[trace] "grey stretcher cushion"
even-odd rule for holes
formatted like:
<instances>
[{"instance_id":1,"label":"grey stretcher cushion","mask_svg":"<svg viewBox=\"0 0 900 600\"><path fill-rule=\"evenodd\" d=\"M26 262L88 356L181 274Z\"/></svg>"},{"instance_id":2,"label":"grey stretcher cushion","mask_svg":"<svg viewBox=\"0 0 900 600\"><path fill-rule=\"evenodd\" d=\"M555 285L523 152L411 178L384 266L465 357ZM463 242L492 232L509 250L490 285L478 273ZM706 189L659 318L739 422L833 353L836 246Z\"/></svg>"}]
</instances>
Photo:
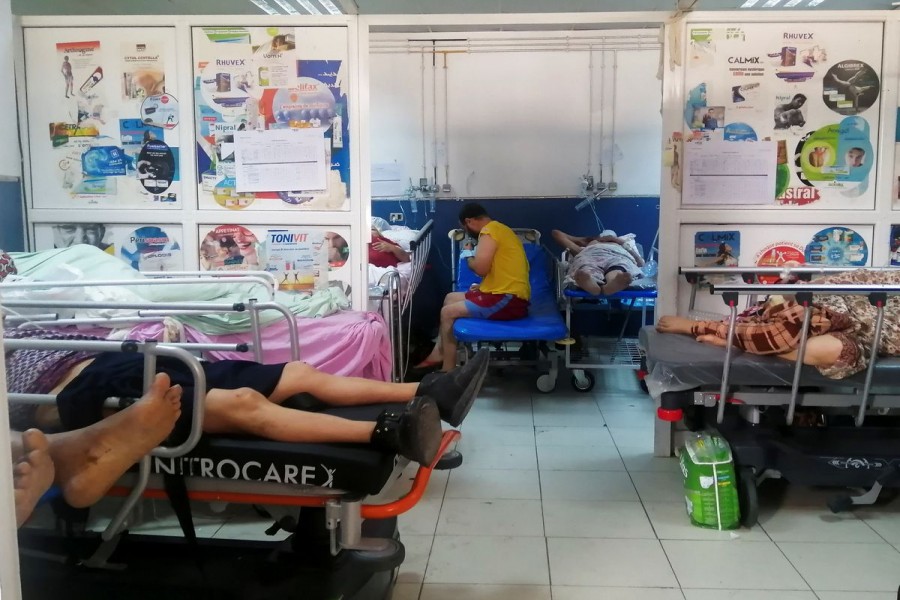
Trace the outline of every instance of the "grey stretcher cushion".
<instances>
[{"instance_id":1,"label":"grey stretcher cushion","mask_svg":"<svg viewBox=\"0 0 900 600\"><path fill-rule=\"evenodd\" d=\"M360 495L374 495L381 491L389 480L394 468L396 456L362 444L327 444L285 443L251 437L215 435L204 435L194 450L188 456L172 459L153 458L151 465L154 473L226 479L328 487ZM381 411L391 405L379 405L320 409L306 404L305 409L359 421L375 421Z\"/></svg>"},{"instance_id":2,"label":"grey stretcher cushion","mask_svg":"<svg viewBox=\"0 0 900 600\"><path fill-rule=\"evenodd\" d=\"M660 333L652 326L641 328L639 336L641 346L645 351L648 370L648 385L657 391L678 391L721 383L726 349L698 342L689 336L680 334ZM733 385L756 386L791 386L793 380L794 362L768 356L762 356L743 352L734 348L729 383ZM834 386L842 383L863 384L865 376L864 372L842 380L836 380L825 377L812 367L804 366L801 375L801 386ZM876 364L873 382L877 384L891 384L900 381L900 357L882 357Z\"/></svg>"}]
</instances>

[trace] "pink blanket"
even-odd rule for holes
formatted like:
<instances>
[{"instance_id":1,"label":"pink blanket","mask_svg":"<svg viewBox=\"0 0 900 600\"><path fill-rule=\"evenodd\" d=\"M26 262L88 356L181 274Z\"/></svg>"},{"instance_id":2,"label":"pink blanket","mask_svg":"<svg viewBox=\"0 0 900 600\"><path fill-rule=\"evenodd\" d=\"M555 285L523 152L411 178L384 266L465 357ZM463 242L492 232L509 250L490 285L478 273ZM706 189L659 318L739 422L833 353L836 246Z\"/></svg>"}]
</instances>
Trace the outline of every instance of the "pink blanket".
<instances>
[{"instance_id":1,"label":"pink blanket","mask_svg":"<svg viewBox=\"0 0 900 600\"><path fill-rule=\"evenodd\" d=\"M325 372L345 376L353 376L386 381L391 380L392 360L391 346L388 330L381 316L373 312L342 311L322 318L296 318L300 344L300 359ZM263 362L270 364L290 361L290 344L286 322L280 321L263 328L262 333L264 354ZM218 335L208 335L186 325L185 330L186 341L201 343L222 343L235 344L253 341L249 333ZM127 336L132 339L161 339L163 324L150 323L137 326ZM253 353L221 352L210 352L207 357L211 360L235 359L252 361Z\"/></svg>"}]
</instances>

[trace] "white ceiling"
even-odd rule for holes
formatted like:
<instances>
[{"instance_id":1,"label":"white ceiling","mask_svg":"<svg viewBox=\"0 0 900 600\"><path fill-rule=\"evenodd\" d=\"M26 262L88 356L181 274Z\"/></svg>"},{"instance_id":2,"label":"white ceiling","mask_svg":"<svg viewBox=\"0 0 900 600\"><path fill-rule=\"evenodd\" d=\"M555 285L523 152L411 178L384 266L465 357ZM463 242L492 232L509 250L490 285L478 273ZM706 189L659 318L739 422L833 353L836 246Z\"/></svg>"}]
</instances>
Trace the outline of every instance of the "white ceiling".
<instances>
[{"instance_id":1,"label":"white ceiling","mask_svg":"<svg viewBox=\"0 0 900 600\"><path fill-rule=\"evenodd\" d=\"M343 6L345 11L363 14L450 14L592 12L674 10L677 0L336 0L336 4ZM127 14L180 15L184 14L225 15L264 14L248 0L12 0L12 13L23 15L104 15ZM829 10L887 10L892 8L892 0L826 0L815 9L803 8L808 0L803 0L800 6L786 11ZM680 0L683 7L698 10L733 10L738 8L745 0ZM764 0L760 0L754 10L772 11L774 9L761 9ZM272 0L267 1L276 9L278 5ZM298 6L299 13L306 12Z\"/></svg>"}]
</instances>

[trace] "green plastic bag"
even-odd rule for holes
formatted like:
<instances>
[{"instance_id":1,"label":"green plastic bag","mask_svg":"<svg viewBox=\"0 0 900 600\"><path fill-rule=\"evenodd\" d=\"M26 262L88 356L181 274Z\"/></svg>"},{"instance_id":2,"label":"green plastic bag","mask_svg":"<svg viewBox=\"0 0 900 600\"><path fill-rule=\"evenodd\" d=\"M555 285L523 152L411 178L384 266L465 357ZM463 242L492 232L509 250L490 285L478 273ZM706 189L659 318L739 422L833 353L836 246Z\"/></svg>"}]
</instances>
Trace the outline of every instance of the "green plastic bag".
<instances>
[{"instance_id":1,"label":"green plastic bag","mask_svg":"<svg viewBox=\"0 0 900 600\"><path fill-rule=\"evenodd\" d=\"M692 523L696 526L721 530L737 529L740 524L740 512L735 472L730 448L725 440L719 436L706 433L701 433L687 442L680 458L680 463L684 479L684 491L687 511Z\"/></svg>"}]
</instances>

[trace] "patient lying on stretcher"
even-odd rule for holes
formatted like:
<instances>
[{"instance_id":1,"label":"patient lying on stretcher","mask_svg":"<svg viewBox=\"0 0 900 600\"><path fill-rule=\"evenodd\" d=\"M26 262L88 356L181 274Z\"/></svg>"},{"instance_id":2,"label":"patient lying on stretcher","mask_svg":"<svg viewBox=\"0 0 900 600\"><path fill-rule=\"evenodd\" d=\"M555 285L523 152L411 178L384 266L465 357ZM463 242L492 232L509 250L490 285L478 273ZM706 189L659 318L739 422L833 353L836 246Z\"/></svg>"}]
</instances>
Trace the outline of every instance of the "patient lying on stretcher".
<instances>
[{"instance_id":1,"label":"patient lying on stretcher","mask_svg":"<svg viewBox=\"0 0 900 600\"><path fill-rule=\"evenodd\" d=\"M437 453L441 436L441 419L455 427L462 423L477 396L487 370L489 353L484 350L463 366L448 373L431 374L418 383L393 383L329 375L299 361L265 366L251 361L224 361L203 364L207 382L203 431L215 434L246 434L283 442L329 443L369 443L384 451L396 453L423 464L431 464ZM143 384L143 355L131 353L92 353L65 351L12 350L5 353L10 392L57 394L57 407L10 404L10 424L19 431L37 425L44 428L60 425L69 431L99 423L105 416L103 404L108 397L140 398ZM307 392L326 405L343 406L394 403L373 422L354 421L325 414L292 409L280 405L290 398ZM176 444L186 437L191 424L193 378L182 362L159 356L156 368L185 395L171 436ZM6 338L73 339L96 339L39 330L5 332Z\"/></svg>"},{"instance_id":2,"label":"patient lying on stretcher","mask_svg":"<svg viewBox=\"0 0 900 600\"><path fill-rule=\"evenodd\" d=\"M606 230L599 235L591 237L581 237L573 236L559 230L553 230L551 234L554 240L574 257L569 263L565 282L569 284L574 284L593 295L612 295L629 287L635 279L643 277L642 268L645 264L634 242L635 236L631 233L619 238L614 231Z\"/></svg>"},{"instance_id":3,"label":"patient lying on stretcher","mask_svg":"<svg viewBox=\"0 0 900 600\"><path fill-rule=\"evenodd\" d=\"M816 368L825 376L836 379L847 377L866 369L869 363L874 337L876 310L865 296L815 294L808 340L803 362ZM739 315L735 328L734 345L749 353L774 356L793 361L797 358L803 323L803 308L790 296L770 296L765 302ZM728 321L698 321L676 316L663 316L657 325L659 332L691 335L701 342L722 346L726 346L729 326ZM900 297L889 296L886 304L882 335L877 354L884 356L900 356ZM826 284L873 284L900 285L900 271L859 270L816 278L811 283Z\"/></svg>"}]
</instances>

